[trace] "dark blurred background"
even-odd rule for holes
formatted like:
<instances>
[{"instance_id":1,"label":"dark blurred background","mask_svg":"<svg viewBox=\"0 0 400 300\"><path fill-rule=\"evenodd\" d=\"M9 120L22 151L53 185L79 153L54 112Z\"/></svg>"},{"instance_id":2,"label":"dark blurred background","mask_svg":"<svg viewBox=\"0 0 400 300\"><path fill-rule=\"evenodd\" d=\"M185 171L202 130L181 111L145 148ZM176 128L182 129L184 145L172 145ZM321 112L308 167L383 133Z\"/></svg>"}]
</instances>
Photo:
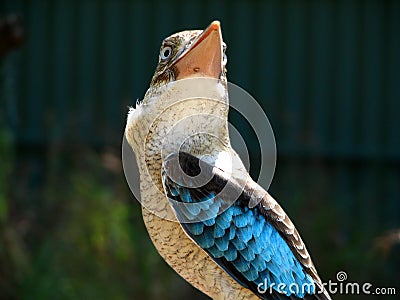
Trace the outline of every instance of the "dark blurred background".
<instances>
[{"instance_id":1,"label":"dark blurred background","mask_svg":"<svg viewBox=\"0 0 400 300\"><path fill-rule=\"evenodd\" d=\"M293 219L306 242L322 278L336 280L336 273L343 269L348 275L348 281L370 282L375 286L400 288L400 168L400 1L76 1L2 0L0 4L0 104L0 299L187 299L207 299L177 276L159 256L150 241L141 219L140 206L127 187L120 161L121 144L128 107L144 95L156 65L160 42L169 34L186 29L203 28L216 18L222 22L223 34L228 47L228 78L252 94L266 111L276 135L278 154L276 174L270 190ZM249 145L253 175L258 173L260 149L249 125L237 114L232 113L231 121L238 126ZM370 296L369 299L393 299L397 296ZM339 296L335 299L358 299L362 296Z\"/></svg>"}]
</instances>

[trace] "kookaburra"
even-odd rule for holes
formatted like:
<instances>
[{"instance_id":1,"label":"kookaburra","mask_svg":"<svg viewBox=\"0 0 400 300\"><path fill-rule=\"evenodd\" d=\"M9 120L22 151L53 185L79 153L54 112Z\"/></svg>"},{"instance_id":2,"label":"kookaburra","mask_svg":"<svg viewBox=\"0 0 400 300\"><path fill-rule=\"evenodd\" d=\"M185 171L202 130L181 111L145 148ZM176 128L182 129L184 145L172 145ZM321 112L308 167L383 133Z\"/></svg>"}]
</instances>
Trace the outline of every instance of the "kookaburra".
<instances>
[{"instance_id":1,"label":"kookaburra","mask_svg":"<svg viewBox=\"0 0 400 300\"><path fill-rule=\"evenodd\" d=\"M239 157L231 147L228 130L228 113L229 107L227 90L225 44L222 39L220 23L214 20L205 30L183 31L167 37L162 43L159 56L159 61L150 85L142 101L138 101L135 108L130 108L125 131L126 137L135 154L140 174L140 187L143 219L153 243L164 260L181 276L195 287L214 299L330 299L320 279L303 242L290 219L275 200L260 186L250 178Z\"/></svg>"}]
</instances>

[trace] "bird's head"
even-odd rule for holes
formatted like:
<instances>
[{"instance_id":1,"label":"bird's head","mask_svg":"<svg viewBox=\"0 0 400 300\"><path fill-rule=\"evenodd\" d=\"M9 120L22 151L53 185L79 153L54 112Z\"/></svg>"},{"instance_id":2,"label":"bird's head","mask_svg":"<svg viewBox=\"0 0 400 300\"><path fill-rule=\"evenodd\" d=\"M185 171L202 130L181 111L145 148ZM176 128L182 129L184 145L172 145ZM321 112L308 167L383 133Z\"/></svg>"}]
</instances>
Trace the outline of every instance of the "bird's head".
<instances>
[{"instance_id":1,"label":"bird's head","mask_svg":"<svg viewBox=\"0 0 400 300\"><path fill-rule=\"evenodd\" d=\"M229 108L225 65L227 61L225 54L226 46L222 39L221 29L219 21L213 21L204 31L198 30L183 31L172 35L163 40L159 55L159 61L149 87L143 100L138 102L135 108L131 108L128 115L126 134L129 142L135 150L153 144L149 141L162 142L172 148L172 144L181 143L180 137L191 146L195 143L193 135L198 132L204 132L206 127L225 144L228 144L227 114ZM204 136L197 143L204 145Z\"/></svg>"},{"instance_id":2,"label":"bird's head","mask_svg":"<svg viewBox=\"0 0 400 300\"><path fill-rule=\"evenodd\" d=\"M219 21L214 21L204 30L191 30L179 32L172 35L163 40L160 50L158 63L147 94L151 94L161 86L174 81L194 77L208 77L220 80L226 82L226 65L227 61L225 53L226 46L222 39L221 29Z\"/></svg>"}]
</instances>

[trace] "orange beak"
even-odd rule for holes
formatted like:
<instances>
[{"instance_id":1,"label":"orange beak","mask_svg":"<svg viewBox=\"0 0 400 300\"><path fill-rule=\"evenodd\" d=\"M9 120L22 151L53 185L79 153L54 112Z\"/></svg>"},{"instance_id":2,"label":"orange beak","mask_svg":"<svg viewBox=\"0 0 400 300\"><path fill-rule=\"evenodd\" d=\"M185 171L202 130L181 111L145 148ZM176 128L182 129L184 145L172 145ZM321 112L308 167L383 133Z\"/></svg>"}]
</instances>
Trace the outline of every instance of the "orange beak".
<instances>
[{"instance_id":1,"label":"orange beak","mask_svg":"<svg viewBox=\"0 0 400 300\"><path fill-rule=\"evenodd\" d=\"M222 63L223 55L222 37L220 23L219 21L213 21L197 38L190 47L180 55L174 64L177 70L177 80L192 77L209 77L219 79L223 69Z\"/></svg>"}]
</instances>

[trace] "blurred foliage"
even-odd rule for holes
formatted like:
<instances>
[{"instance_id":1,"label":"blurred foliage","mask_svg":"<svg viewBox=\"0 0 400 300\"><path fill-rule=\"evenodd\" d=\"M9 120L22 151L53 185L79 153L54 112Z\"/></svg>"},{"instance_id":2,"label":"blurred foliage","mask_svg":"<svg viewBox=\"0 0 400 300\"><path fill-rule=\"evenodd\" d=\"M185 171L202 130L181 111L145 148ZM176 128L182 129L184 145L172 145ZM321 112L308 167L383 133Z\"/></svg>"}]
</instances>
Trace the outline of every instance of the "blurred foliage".
<instances>
[{"instance_id":1,"label":"blurred foliage","mask_svg":"<svg viewBox=\"0 0 400 300\"><path fill-rule=\"evenodd\" d=\"M125 299L136 298L147 299L154 298L173 299L172 295L180 294L182 298L192 289L172 272L157 254L148 237L141 219L140 205L134 200L124 180L119 159L113 148L102 151L89 150L78 146L54 145L45 151L44 161L17 156L18 163L12 159L14 150L6 131L2 130L1 141L2 160L8 163L1 168L2 183L0 196L1 206L0 291L0 298L11 299ZM38 171L46 174L38 189L32 191L29 181L36 176ZM41 165L45 166L43 170L37 167ZM178 293L174 287L181 287ZM13 163L18 165L12 170Z\"/></svg>"}]
</instances>

